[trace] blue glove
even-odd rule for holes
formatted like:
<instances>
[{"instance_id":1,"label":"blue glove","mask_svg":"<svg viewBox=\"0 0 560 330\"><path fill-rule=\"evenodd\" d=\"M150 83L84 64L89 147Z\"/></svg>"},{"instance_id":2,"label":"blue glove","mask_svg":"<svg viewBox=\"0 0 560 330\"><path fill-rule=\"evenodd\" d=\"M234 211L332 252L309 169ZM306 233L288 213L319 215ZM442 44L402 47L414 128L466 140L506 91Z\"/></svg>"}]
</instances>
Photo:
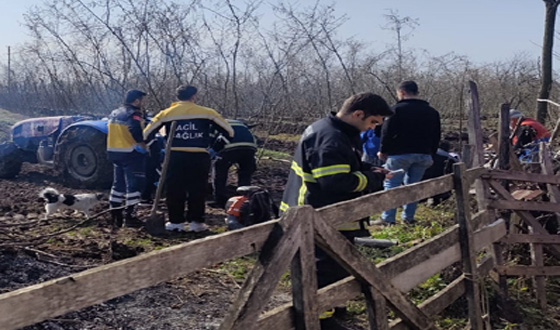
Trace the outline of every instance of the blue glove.
<instances>
[{"instance_id":1,"label":"blue glove","mask_svg":"<svg viewBox=\"0 0 560 330\"><path fill-rule=\"evenodd\" d=\"M136 146L135 144L134 150L141 154L146 154L149 152L146 149L141 146L137 144Z\"/></svg>"},{"instance_id":2,"label":"blue glove","mask_svg":"<svg viewBox=\"0 0 560 330\"><path fill-rule=\"evenodd\" d=\"M208 151L212 159L213 158L217 155L217 154L214 149L210 148L209 147Z\"/></svg>"}]
</instances>

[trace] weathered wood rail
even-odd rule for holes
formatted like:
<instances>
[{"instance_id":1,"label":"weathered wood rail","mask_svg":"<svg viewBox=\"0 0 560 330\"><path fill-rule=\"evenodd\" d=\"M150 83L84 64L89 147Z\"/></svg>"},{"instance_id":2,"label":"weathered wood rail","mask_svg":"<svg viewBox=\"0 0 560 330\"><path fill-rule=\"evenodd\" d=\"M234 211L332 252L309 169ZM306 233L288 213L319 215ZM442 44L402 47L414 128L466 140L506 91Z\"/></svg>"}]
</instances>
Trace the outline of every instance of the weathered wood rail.
<instances>
[{"instance_id":1,"label":"weathered wood rail","mask_svg":"<svg viewBox=\"0 0 560 330\"><path fill-rule=\"evenodd\" d=\"M284 217L251 227L193 241L81 272L0 295L0 329L13 329L36 323L72 311L80 309L223 262L259 251L261 255L247 282L252 283L250 288L242 287L244 299L224 321L223 329L272 327L276 329L316 329L317 316L320 311L337 305L364 293L364 285L370 288L378 309L385 305L385 299L403 320L393 323L392 328L400 329L406 324L415 328L432 328L428 315L437 314L467 290L472 279L462 276L437 295L419 306L415 306L402 295L446 267L462 259L466 253L461 245L461 222L434 238L410 249L377 265L373 265L359 255L351 245L345 247L334 227L351 219L360 219L384 210L453 190L462 181L465 188L482 175L488 175L488 171L479 168L467 171L463 168L459 178L450 175L387 191L368 195L349 201L314 210L308 207L293 208ZM468 234L472 242L468 256L505 237L506 231L504 221L495 221L486 209L471 217L467 213L462 215L471 227ZM329 251L355 276L316 291L313 251L315 243ZM291 262L294 281L294 303L279 307L260 316L263 297L268 297L282 273L289 268ZM493 265L493 260L490 256L480 264L470 266L475 273L486 274ZM371 320L386 320L385 310L381 311L372 309L378 317ZM340 243L332 246L332 239Z\"/></svg>"}]
</instances>

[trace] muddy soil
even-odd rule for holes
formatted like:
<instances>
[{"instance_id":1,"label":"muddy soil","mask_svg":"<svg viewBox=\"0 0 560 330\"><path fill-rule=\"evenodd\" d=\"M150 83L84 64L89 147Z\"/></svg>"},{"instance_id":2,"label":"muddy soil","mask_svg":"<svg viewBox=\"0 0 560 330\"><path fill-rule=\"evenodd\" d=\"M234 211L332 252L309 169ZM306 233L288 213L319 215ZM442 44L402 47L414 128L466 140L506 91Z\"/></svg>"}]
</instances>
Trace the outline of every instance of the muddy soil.
<instances>
[{"instance_id":1,"label":"muddy soil","mask_svg":"<svg viewBox=\"0 0 560 330\"><path fill-rule=\"evenodd\" d=\"M24 226L11 227L0 235L0 292L6 292L133 256L160 248L223 232L225 213L223 209L217 209L207 206L207 222L211 228L210 232L202 234L187 233L175 234L167 238L152 238L144 230L124 228L116 231L111 228L108 215L103 215L67 233L55 236L38 245L22 246L10 246L16 238L25 239L37 238L83 222L85 218L70 212L58 215L49 220ZM205 270L153 287L145 289L87 308L48 320L24 329L217 329L242 283L242 279L233 277L218 266ZM72 189L61 186L50 167L34 164L24 164L21 174L13 180L0 180L0 219L2 223L32 223L44 214L44 204L38 196L39 191L48 186L53 187L64 193L80 193L93 191ZM279 202L285 183L289 164L282 162L262 160L254 177L254 183L270 190L274 199ZM271 308L292 300L288 289L279 289L269 304ZM149 214L149 208L139 209L139 217L146 219ZM101 211L109 207L106 199L94 211ZM235 175L231 175L231 184L235 185ZM95 191L104 193L108 197L108 191Z\"/></svg>"}]
</instances>

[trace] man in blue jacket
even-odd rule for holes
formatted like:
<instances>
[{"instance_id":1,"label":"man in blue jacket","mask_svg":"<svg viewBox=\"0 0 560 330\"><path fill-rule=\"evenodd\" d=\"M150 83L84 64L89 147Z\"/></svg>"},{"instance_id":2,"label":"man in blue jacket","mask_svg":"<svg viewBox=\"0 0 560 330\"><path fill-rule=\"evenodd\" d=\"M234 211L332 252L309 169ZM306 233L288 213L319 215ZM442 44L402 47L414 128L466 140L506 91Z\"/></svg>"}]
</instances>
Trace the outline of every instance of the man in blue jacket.
<instances>
[{"instance_id":1,"label":"man in blue jacket","mask_svg":"<svg viewBox=\"0 0 560 330\"><path fill-rule=\"evenodd\" d=\"M136 218L136 206L140 201L140 191L144 184L145 176L144 172L145 158L148 152L143 139L142 131L144 127L144 117L142 111L143 100L146 93L138 90L131 90L126 93L124 105L112 111L109 117L108 126L107 147L108 157L114 164L113 184L110 195L110 205L112 209L120 207L124 202L126 206L124 224L128 227L141 227L144 223ZM111 210L113 225L119 228L123 223L122 209Z\"/></svg>"}]
</instances>

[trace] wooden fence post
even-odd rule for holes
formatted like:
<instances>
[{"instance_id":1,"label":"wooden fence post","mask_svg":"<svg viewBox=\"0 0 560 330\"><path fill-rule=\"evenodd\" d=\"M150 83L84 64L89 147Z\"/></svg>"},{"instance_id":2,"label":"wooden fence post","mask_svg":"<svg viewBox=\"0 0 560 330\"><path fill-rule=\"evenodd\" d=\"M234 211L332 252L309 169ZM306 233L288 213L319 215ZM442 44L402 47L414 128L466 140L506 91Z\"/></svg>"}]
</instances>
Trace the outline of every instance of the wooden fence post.
<instances>
[{"instance_id":1,"label":"wooden fence post","mask_svg":"<svg viewBox=\"0 0 560 330\"><path fill-rule=\"evenodd\" d=\"M318 283L317 285L316 269L314 235L313 222L311 218L307 219L300 219L302 228L301 241L299 249L292 261L291 270L292 291L295 314L295 326L296 330L320 330L320 326L317 296ZM313 216L310 212L306 212L305 216Z\"/></svg>"},{"instance_id":2,"label":"wooden fence post","mask_svg":"<svg viewBox=\"0 0 560 330\"><path fill-rule=\"evenodd\" d=\"M388 330L389 326L387 314L387 310L386 301L380 292L376 290L372 287L368 285L362 285L362 289L365 297L366 303L366 307L368 314L368 319L370 327L370 330Z\"/></svg>"},{"instance_id":3,"label":"wooden fence post","mask_svg":"<svg viewBox=\"0 0 560 330\"><path fill-rule=\"evenodd\" d=\"M469 312L469 318L471 329L478 330L483 330L480 291L478 280L476 258L476 251L474 247L472 231L470 220L470 209L469 196L468 192L469 188L466 184L465 172L466 168L464 163L459 163L453 165L454 173L454 180L457 203L457 219L459 227L459 239L464 270L465 282L465 291L468 302Z\"/></svg>"},{"instance_id":4,"label":"wooden fence post","mask_svg":"<svg viewBox=\"0 0 560 330\"><path fill-rule=\"evenodd\" d=\"M481 123L480 109L478 91L476 83L472 81L469 81L469 88L471 96L471 111L468 117L468 126L469 144L473 146L474 150L472 154L472 167L484 166L484 158L483 137ZM488 190L484 183L480 178L475 181L475 187L477 198L478 210L480 211L486 209L488 204ZM467 189L467 197L468 195L468 187Z\"/></svg>"},{"instance_id":5,"label":"wooden fence post","mask_svg":"<svg viewBox=\"0 0 560 330\"><path fill-rule=\"evenodd\" d=\"M283 226L278 225L272 230L259 255L257 262L249 274L228 314L221 325L219 330L242 330L253 329L263 308L275 289L283 272L288 269L290 264L300 245L301 235L301 223L306 221L302 218L304 214L312 217L314 210L308 206L297 208L289 209L280 222Z\"/></svg>"}]
</instances>

